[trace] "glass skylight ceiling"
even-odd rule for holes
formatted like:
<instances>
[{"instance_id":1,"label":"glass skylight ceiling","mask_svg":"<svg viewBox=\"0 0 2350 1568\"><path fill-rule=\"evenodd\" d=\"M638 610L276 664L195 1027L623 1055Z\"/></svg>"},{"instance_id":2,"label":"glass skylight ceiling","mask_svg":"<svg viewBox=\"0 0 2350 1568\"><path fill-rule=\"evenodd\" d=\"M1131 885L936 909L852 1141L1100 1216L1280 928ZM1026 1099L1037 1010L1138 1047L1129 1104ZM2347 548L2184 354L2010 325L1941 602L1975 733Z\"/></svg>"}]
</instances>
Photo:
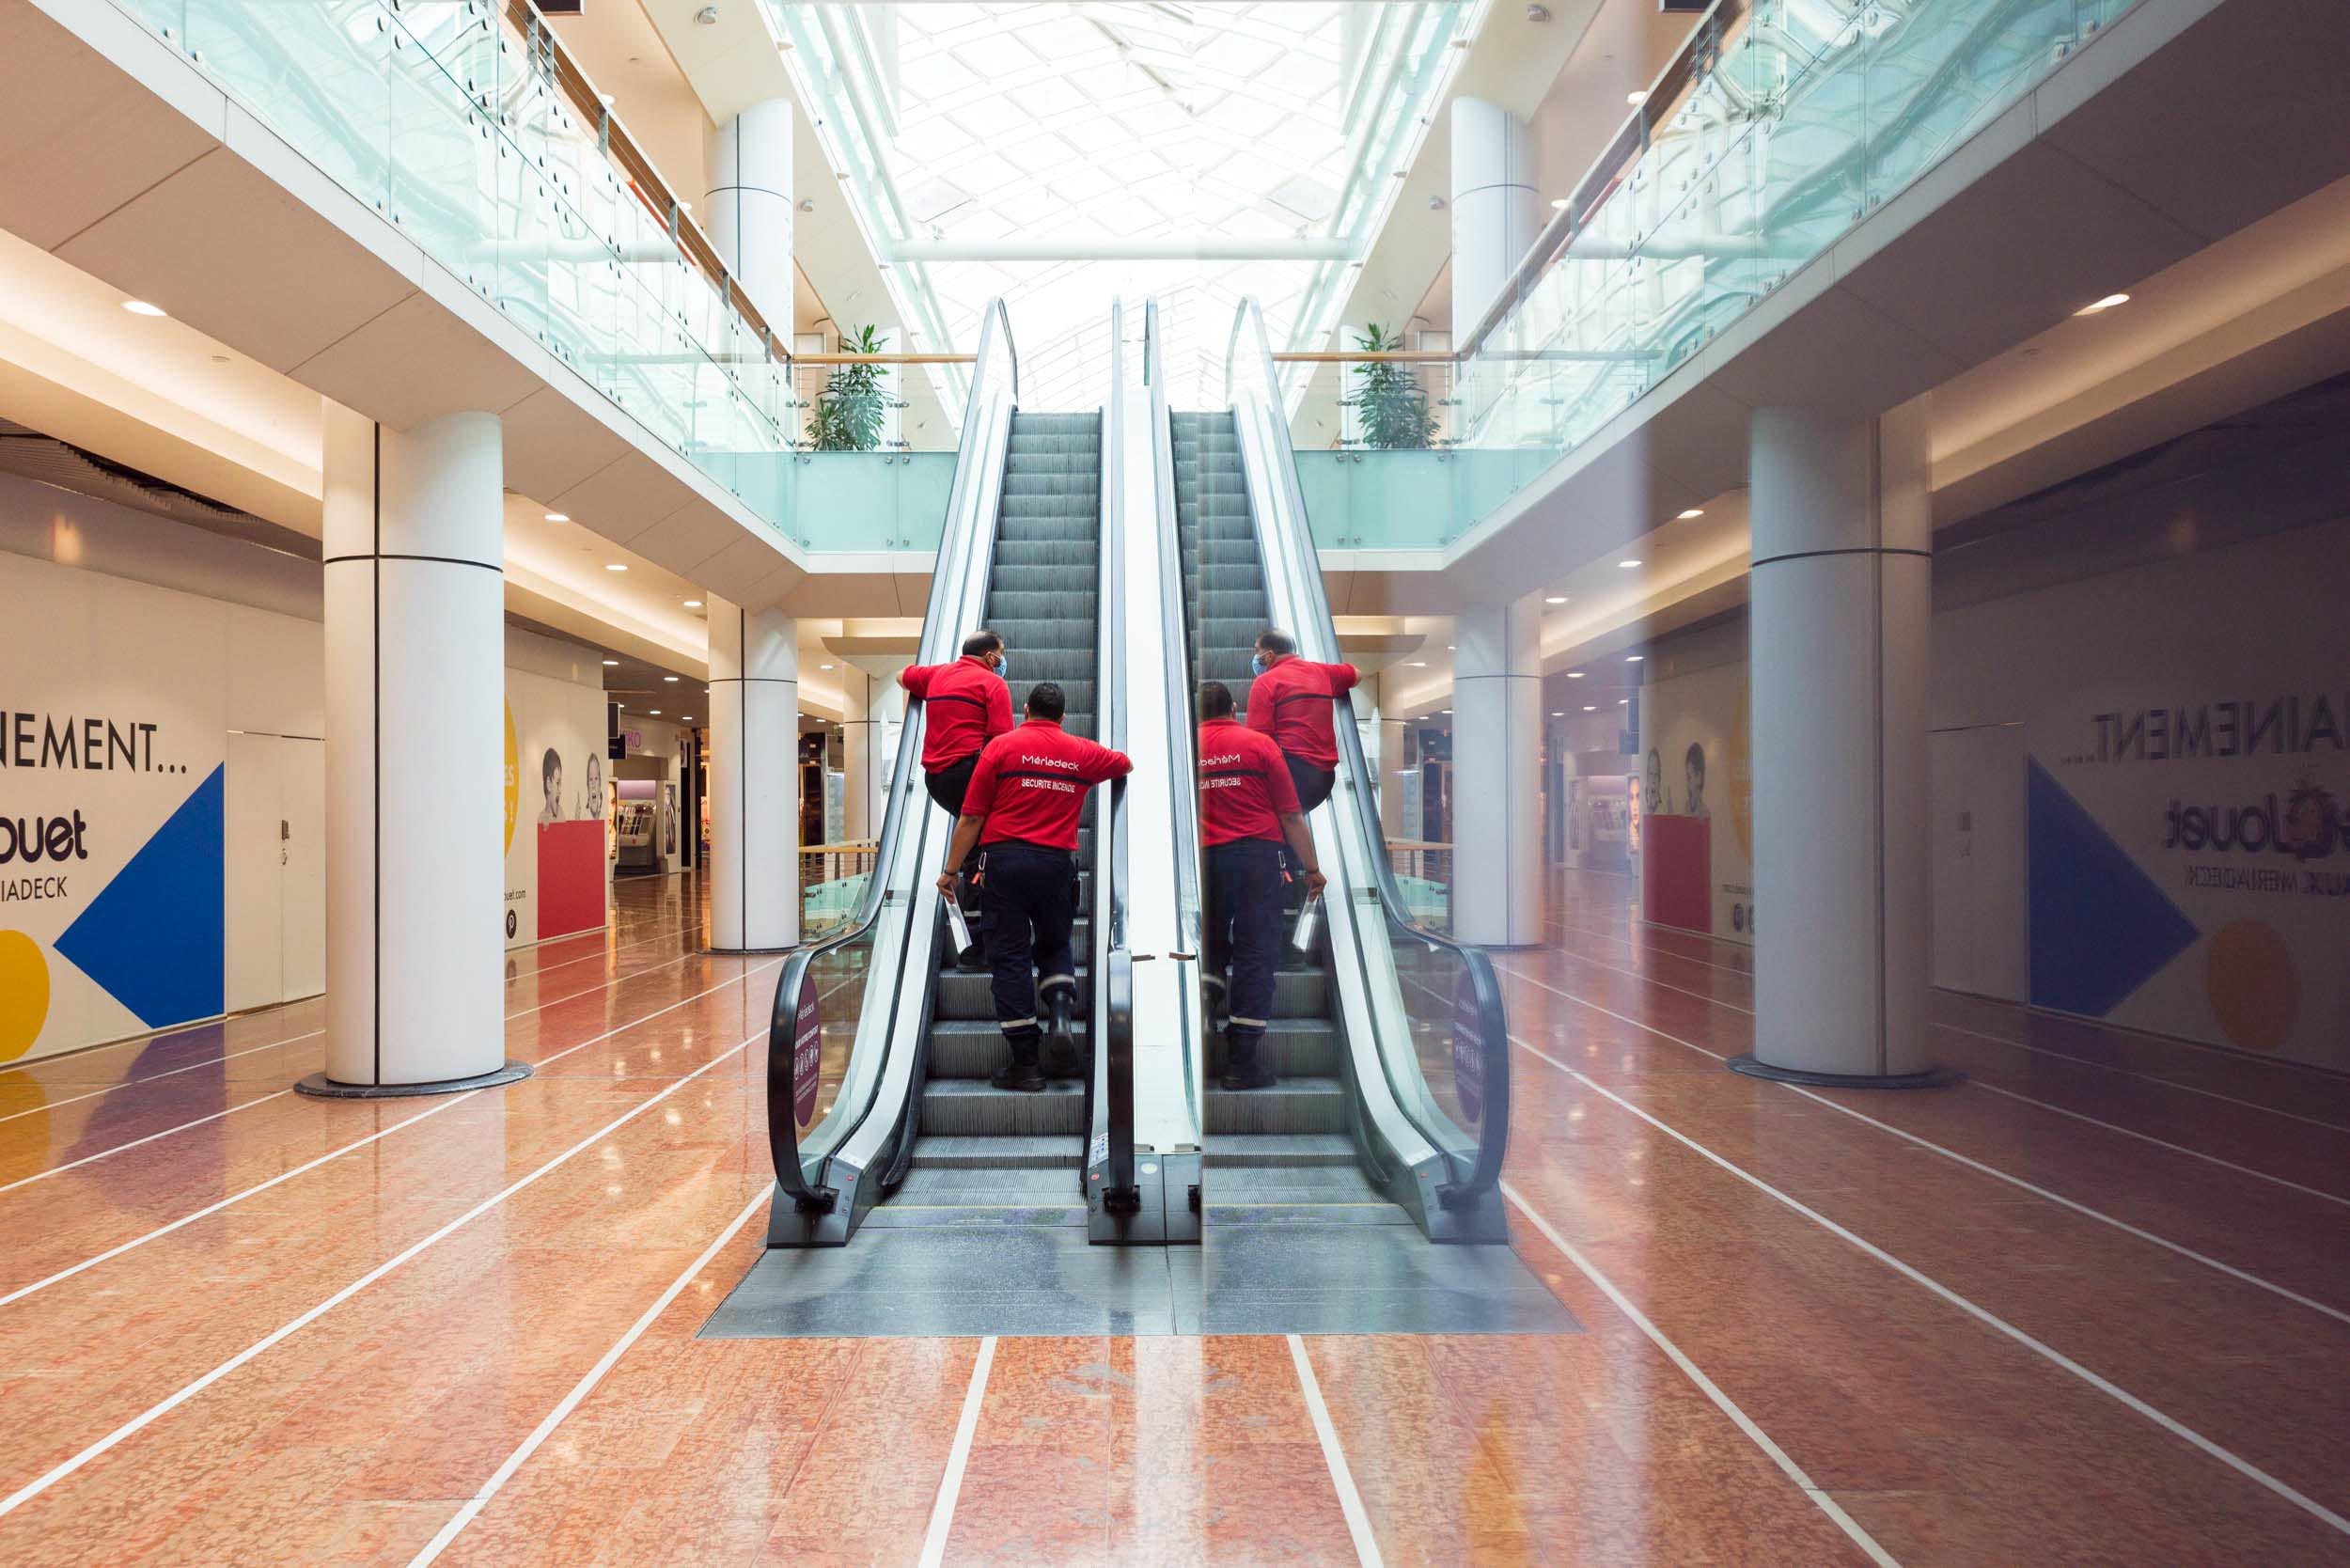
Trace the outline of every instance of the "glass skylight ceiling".
<instances>
[{"instance_id":1,"label":"glass skylight ceiling","mask_svg":"<svg viewBox=\"0 0 2350 1568\"><path fill-rule=\"evenodd\" d=\"M1169 388L1178 407L1220 402L1225 340L1240 298L1257 296L1277 347L1316 347L1329 334L1351 282L1350 264L1368 253L1440 96L1486 0L1392 5L1102 3L849 5L770 0L796 80L913 337L908 348L973 349L986 302L1004 296L1020 354L1024 407L1090 407L1102 395L1110 299L1160 297L1167 361L1180 377ZM960 378L940 377L944 401L959 410ZM1135 255L1153 245L1186 251L1173 259Z\"/></svg>"}]
</instances>

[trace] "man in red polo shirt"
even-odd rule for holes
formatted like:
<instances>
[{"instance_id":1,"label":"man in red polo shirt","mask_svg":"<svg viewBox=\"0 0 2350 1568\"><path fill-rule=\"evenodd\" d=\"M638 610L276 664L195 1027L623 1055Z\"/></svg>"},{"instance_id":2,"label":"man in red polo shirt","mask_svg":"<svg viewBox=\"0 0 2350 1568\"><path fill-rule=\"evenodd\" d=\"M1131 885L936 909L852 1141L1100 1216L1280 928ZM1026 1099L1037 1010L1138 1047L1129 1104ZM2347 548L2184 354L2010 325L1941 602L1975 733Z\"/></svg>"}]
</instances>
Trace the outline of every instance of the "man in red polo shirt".
<instances>
[{"instance_id":1,"label":"man in red polo shirt","mask_svg":"<svg viewBox=\"0 0 2350 1568\"><path fill-rule=\"evenodd\" d=\"M1302 809L1309 812L1328 798L1333 787L1338 756L1333 705L1357 684L1360 673L1350 663L1320 664L1298 658L1294 639L1281 630L1266 629L1257 639L1252 666L1255 674L1246 703L1246 727L1271 737L1284 754Z\"/></svg>"},{"instance_id":2,"label":"man in red polo shirt","mask_svg":"<svg viewBox=\"0 0 2350 1568\"><path fill-rule=\"evenodd\" d=\"M1040 1001L1048 1016L1057 1056L1066 1058L1072 1048L1070 1019L1076 985L1072 947L1079 816L1090 786L1125 776L1134 765L1126 755L1064 731L1065 696L1049 681L1030 688L1025 723L988 743L978 759L938 887L944 896L954 896L957 869L978 849L977 871L995 1011L1010 1050L1010 1062L993 1075L995 1087L1027 1092L1042 1091Z\"/></svg>"},{"instance_id":3,"label":"man in red polo shirt","mask_svg":"<svg viewBox=\"0 0 2350 1568\"><path fill-rule=\"evenodd\" d=\"M1294 639L1283 631L1268 628L1257 639L1252 666L1255 674L1246 703L1246 728L1272 737L1284 756L1302 810L1309 813L1328 798L1334 787L1337 757L1335 709L1359 681L1359 672L1350 663L1321 664L1298 658ZM1292 886L1289 903L1293 909L1303 902L1302 887Z\"/></svg>"},{"instance_id":4,"label":"man in red polo shirt","mask_svg":"<svg viewBox=\"0 0 2350 1568\"><path fill-rule=\"evenodd\" d=\"M1235 721L1232 694L1222 682L1207 682L1199 689L1200 835L1205 853L1207 920L1203 978L1211 1011L1225 1017L1226 1062L1220 1082L1228 1090L1271 1088L1276 1076L1260 1052L1269 1017L1282 937L1283 902L1281 850L1284 840L1303 872L1307 897L1321 893L1324 884L1286 760L1272 739Z\"/></svg>"},{"instance_id":5,"label":"man in red polo shirt","mask_svg":"<svg viewBox=\"0 0 2350 1568\"><path fill-rule=\"evenodd\" d=\"M961 659L942 666L913 666L900 673L899 682L912 698L923 701L927 717L922 760L928 793L950 817L959 815L981 749L990 739L1011 730L1013 722L1005 671L1007 657L1000 635L983 628L964 639ZM957 900L975 927L979 918L979 899L965 879ZM981 943L976 938L957 959L964 967L978 969L982 964Z\"/></svg>"}]
</instances>

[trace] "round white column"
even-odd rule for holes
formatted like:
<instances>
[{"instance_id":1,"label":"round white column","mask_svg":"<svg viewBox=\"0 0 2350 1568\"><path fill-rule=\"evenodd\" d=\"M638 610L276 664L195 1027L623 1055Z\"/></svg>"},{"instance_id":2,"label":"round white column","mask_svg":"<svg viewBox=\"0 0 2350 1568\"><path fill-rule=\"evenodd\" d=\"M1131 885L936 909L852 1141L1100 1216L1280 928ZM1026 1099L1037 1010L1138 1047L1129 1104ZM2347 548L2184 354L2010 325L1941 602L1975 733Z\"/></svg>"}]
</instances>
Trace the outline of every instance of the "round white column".
<instances>
[{"instance_id":1,"label":"round white column","mask_svg":"<svg viewBox=\"0 0 2350 1568\"><path fill-rule=\"evenodd\" d=\"M710 698L713 950L727 952L772 951L793 946L799 938L799 823L796 625L778 610L748 611L714 597L709 599L711 692Z\"/></svg>"},{"instance_id":2,"label":"round white column","mask_svg":"<svg viewBox=\"0 0 2350 1568\"><path fill-rule=\"evenodd\" d=\"M1453 100L1449 121L1451 184L1451 321L1455 343L1465 342L1540 232L1542 207L1536 188L1530 136L1525 124L1496 103L1465 97Z\"/></svg>"},{"instance_id":3,"label":"round white column","mask_svg":"<svg viewBox=\"0 0 2350 1568\"><path fill-rule=\"evenodd\" d=\"M754 104L719 125L712 146L712 188L704 195L704 229L721 259L772 330L777 353L790 351L794 325L792 153L794 107L789 99L776 99Z\"/></svg>"},{"instance_id":4,"label":"round white column","mask_svg":"<svg viewBox=\"0 0 2350 1568\"><path fill-rule=\"evenodd\" d=\"M453 414L400 433L330 402L325 406L322 525L325 630L327 964L325 1071L298 1085L306 1092L331 1095L417 1094L478 1087L527 1074L504 1056L502 908L505 837L502 429L494 414Z\"/></svg>"},{"instance_id":5,"label":"round white column","mask_svg":"<svg viewBox=\"0 0 2350 1568\"><path fill-rule=\"evenodd\" d=\"M1541 595L1532 594L1506 605L1476 608L1454 618L1456 652L1453 700L1453 933L1462 941L1491 947L1530 946L1541 943L1541 882L1543 868L1539 792L1542 729L1540 663Z\"/></svg>"},{"instance_id":6,"label":"round white column","mask_svg":"<svg viewBox=\"0 0 2350 1568\"><path fill-rule=\"evenodd\" d=\"M1756 944L1756 1050L1731 1065L1759 1075L1839 1084L1912 1086L1949 1081L1933 1065L1925 1031L1929 912L1927 730L1931 566L1926 410L1922 399L1872 421L1845 425L1794 408L1758 410L1751 424L1751 705L1755 902L1766 923Z\"/></svg>"}]
</instances>

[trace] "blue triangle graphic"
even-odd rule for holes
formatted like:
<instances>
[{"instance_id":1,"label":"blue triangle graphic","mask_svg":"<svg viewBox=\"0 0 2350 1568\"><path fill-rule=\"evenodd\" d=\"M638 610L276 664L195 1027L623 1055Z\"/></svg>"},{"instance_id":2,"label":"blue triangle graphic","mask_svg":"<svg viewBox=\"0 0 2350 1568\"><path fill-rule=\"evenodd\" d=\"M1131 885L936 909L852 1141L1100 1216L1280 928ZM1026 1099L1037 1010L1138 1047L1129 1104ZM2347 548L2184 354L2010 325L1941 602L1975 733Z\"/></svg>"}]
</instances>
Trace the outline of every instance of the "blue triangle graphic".
<instances>
[{"instance_id":1,"label":"blue triangle graphic","mask_svg":"<svg viewBox=\"0 0 2350 1568\"><path fill-rule=\"evenodd\" d=\"M225 982L224 767L215 767L53 945L150 1028L222 1012Z\"/></svg>"},{"instance_id":2,"label":"blue triangle graphic","mask_svg":"<svg viewBox=\"0 0 2350 1568\"><path fill-rule=\"evenodd\" d=\"M2189 918L2035 758L2029 762L2028 821L2030 999L2033 1005L2103 1017L2196 940L2200 933Z\"/></svg>"}]
</instances>

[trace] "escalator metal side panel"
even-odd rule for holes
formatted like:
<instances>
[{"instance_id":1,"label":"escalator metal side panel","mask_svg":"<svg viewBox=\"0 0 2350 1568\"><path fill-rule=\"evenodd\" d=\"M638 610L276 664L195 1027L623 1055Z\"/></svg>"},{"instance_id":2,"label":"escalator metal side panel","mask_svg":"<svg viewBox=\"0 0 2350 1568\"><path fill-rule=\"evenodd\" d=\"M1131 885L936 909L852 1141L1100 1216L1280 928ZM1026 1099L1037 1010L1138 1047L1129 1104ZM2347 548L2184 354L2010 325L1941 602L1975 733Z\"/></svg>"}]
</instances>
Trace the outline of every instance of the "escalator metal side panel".
<instances>
[{"instance_id":1,"label":"escalator metal side panel","mask_svg":"<svg viewBox=\"0 0 2350 1568\"><path fill-rule=\"evenodd\" d=\"M780 1200L771 1210L769 1247L829 1247L845 1245L883 1194L879 1178L906 1137L922 1050L930 1033L938 967L934 959L943 907L920 871L944 860L952 828L937 811L917 811L887 872L893 891L901 884L912 891L873 961L877 973L897 977L889 987L886 1055L865 1118L843 1141L826 1167L827 1184L837 1195L830 1210L806 1215ZM990 411L989 424L974 453L982 464L975 479L981 501L973 525L992 543L997 529L1013 410L1007 405ZM984 603L986 572L975 589L969 583L950 609L958 624L976 623L972 611ZM868 980L867 998L873 1000L875 981Z\"/></svg>"},{"instance_id":2,"label":"escalator metal side panel","mask_svg":"<svg viewBox=\"0 0 2350 1568\"><path fill-rule=\"evenodd\" d=\"M1308 819L1318 858L1331 886L1324 897L1333 984L1333 1012L1355 1100L1357 1146L1369 1169L1386 1172L1385 1196L1409 1213L1424 1233L1436 1242L1482 1239L1464 1231L1460 1216L1435 1200L1436 1189L1451 1176L1450 1163L1415 1125L1398 1102L1382 1059L1375 1008L1391 1019L1406 1017L1373 886L1363 860L1373 850L1352 841L1351 818L1335 798ZM1233 411L1269 605L1302 639L1299 651L1322 660L1339 654L1327 625L1315 627L1306 607L1311 601L1291 581L1285 554L1267 545L1281 502L1272 470L1274 446L1263 421L1279 414L1250 400ZM1341 774L1338 790L1356 789L1359 782Z\"/></svg>"}]
</instances>

